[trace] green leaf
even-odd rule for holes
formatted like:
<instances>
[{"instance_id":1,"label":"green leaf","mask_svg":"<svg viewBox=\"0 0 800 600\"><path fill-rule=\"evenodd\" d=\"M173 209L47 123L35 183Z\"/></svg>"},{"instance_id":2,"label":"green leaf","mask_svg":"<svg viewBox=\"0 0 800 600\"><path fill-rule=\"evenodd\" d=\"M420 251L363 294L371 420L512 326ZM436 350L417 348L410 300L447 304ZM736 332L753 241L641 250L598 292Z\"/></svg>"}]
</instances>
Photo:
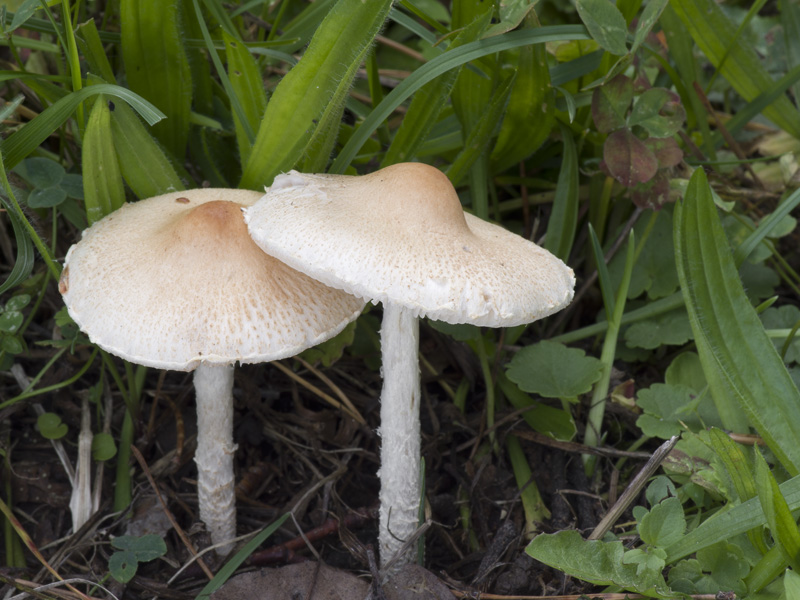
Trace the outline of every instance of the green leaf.
<instances>
[{"instance_id":1,"label":"green leaf","mask_svg":"<svg viewBox=\"0 0 800 600\"><path fill-rule=\"evenodd\" d=\"M105 461L111 459L116 455L117 449L113 436L107 433L101 432L94 435L92 439L92 455L94 460L99 461Z\"/></svg>"},{"instance_id":2,"label":"green leaf","mask_svg":"<svg viewBox=\"0 0 800 600\"><path fill-rule=\"evenodd\" d=\"M701 426L696 415L692 414L694 398L690 389L684 386L663 384L654 384L649 388L640 390L637 395L637 405L644 413L638 418L636 423L645 435L664 439L668 439L675 435L679 435L689 426L698 430Z\"/></svg>"},{"instance_id":3,"label":"green leaf","mask_svg":"<svg viewBox=\"0 0 800 600\"><path fill-rule=\"evenodd\" d=\"M668 4L669 0L650 0L647 4L639 19L637 24L633 42L630 53L635 54L661 16L661 14Z\"/></svg>"},{"instance_id":4,"label":"green leaf","mask_svg":"<svg viewBox=\"0 0 800 600\"><path fill-rule=\"evenodd\" d=\"M125 193L122 175L115 150L111 127L111 112L104 96L99 96L95 102L90 114L84 137L82 163L84 201L88 224L92 224L122 206L125 201Z\"/></svg>"},{"instance_id":5,"label":"green leaf","mask_svg":"<svg viewBox=\"0 0 800 600\"><path fill-rule=\"evenodd\" d=\"M111 543L114 548L134 553L135 557L138 562L149 562L166 554L167 549L165 541L161 536L153 534L148 534L140 536L124 535L115 537Z\"/></svg>"},{"instance_id":6,"label":"green leaf","mask_svg":"<svg viewBox=\"0 0 800 600\"><path fill-rule=\"evenodd\" d=\"M598 381L602 373L602 364L600 360L586 355L584 351L576 348L569 348L561 344L545 340L524 348L517 353L511 361L506 372L509 379L517 384L524 391L550 398L574 398L591 390L594 383Z\"/></svg>"},{"instance_id":7,"label":"green leaf","mask_svg":"<svg viewBox=\"0 0 800 600\"><path fill-rule=\"evenodd\" d=\"M677 94L664 88L651 88L642 93L635 102L627 123L629 127L639 126L644 128L653 138L665 138L675 135L681 128L685 119L685 112Z\"/></svg>"},{"instance_id":8,"label":"green leaf","mask_svg":"<svg viewBox=\"0 0 800 600\"><path fill-rule=\"evenodd\" d=\"M20 312L16 310L8 310L8 309L1 313L0 314L0 332L12 334L16 333L16 332L22 324L24 320L24 315Z\"/></svg>"},{"instance_id":9,"label":"green leaf","mask_svg":"<svg viewBox=\"0 0 800 600\"><path fill-rule=\"evenodd\" d=\"M509 402L516 410L528 408L521 416L533 430L558 440L569 441L573 439L577 431L577 427L571 414L568 410L553 407L537 402L508 379L504 373L499 372L497 378L498 385Z\"/></svg>"},{"instance_id":10,"label":"green leaf","mask_svg":"<svg viewBox=\"0 0 800 600\"><path fill-rule=\"evenodd\" d=\"M680 500L676 497L665 498L642 517L637 527L640 536L645 543L654 546L665 547L677 541L683 537L686 527L686 521Z\"/></svg>"},{"instance_id":11,"label":"green leaf","mask_svg":"<svg viewBox=\"0 0 800 600\"><path fill-rule=\"evenodd\" d=\"M667 587L659 571L647 571L646 576L637 572L637 565L624 564L625 549L621 542L584 541L576 530L565 530L552 535L542 534L533 539L526 549L526 553L537 560L563 571L570 575L597 585L615 585L627 590L632 590L650 595L655 591L666 592Z\"/></svg>"},{"instance_id":12,"label":"green leaf","mask_svg":"<svg viewBox=\"0 0 800 600\"><path fill-rule=\"evenodd\" d=\"M736 37L736 28L726 16L715 0L674 0L669 4L688 29L696 44L742 97L749 102L758 97L763 91L773 86L774 82L760 61L756 51L747 39ZM779 127L796 137L800 137L800 114L784 94L764 109L762 113Z\"/></svg>"},{"instance_id":13,"label":"green leaf","mask_svg":"<svg viewBox=\"0 0 800 600\"><path fill-rule=\"evenodd\" d=\"M638 321L627 328L624 334L624 338L628 347L650 349L655 349L665 345L683 345L692 338L692 330L685 310L679 309L653 318Z\"/></svg>"},{"instance_id":14,"label":"green leaf","mask_svg":"<svg viewBox=\"0 0 800 600\"><path fill-rule=\"evenodd\" d=\"M107 83L117 83L110 63L107 56L95 22L92 18L86 21L75 28L75 36L78 47L84 59L88 63L90 71L96 74Z\"/></svg>"},{"instance_id":15,"label":"green leaf","mask_svg":"<svg viewBox=\"0 0 800 600\"><path fill-rule=\"evenodd\" d=\"M68 429L67 425L62 423L61 418L57 414L48 412L40 415L37 420L37 426L41 435L48 439L59 439L66 435Z\"/></svg>"},{"instance_id":16,"label":"green leaf","mask_svg":"<svg viewBox=\"0 0 800 600\"><path fill-rule=\"evenodd\" d=\"M364 2L360 0L339 0L320 25L302 59L279 83L269 102L240 183L241 187L254 189L270 183L276 174L291 169L302 157L316 127L316 122L325 111L331 101L343 89L348 89L353 81L344 77L355 75L351 65L361 63L375 36L381 28L391 6L391 0Z\"/></svg>"},{"instance_id":17,"label":"green leaf","mask_svg":"<svg viewBox=\"0 0 800 600\"><path fill-rule=\"evenodd\" d=\"M31 296L28 294L19 294L12 297L6 302L5 306L5 310L10 311L19 311L25 307L29 304L31 300Z\"/></svg>"},{"instance_id":18,"label":"green leaf","mask_svg":"<svg viewBox=\"0 0 800 600\"><path fill-rule=\"evenodd\" d=\"M26 231L17 213L17 209L11 202L9 198L15 196L8 182L3 164L2 156L0 156L0 173L5 189L5 193L0 193L0 205L4 208L11 223L17 250L17 255L13 268L4 282L0 286L0 294L14 287L26 279L32 271L35 262L33 244L31 238Z\"/></svg>"},{"instance_id":19,"label":"green leaf","mask_svg":"<svg viewBox=\"0 0 800 600\"><path fill-rule=\"evenodd\" d=\"M188 137L192 90L191 74L180 28L180 0L120 0L121 43L126 75L130 88L162 110L168 118L153 128L153 134L178 160L183 157Z\"/></svg>"},{"instance_id":20,"label":"green leaf","mask_svg":"<svg viewBox=\"0 0 800 600\"><path fill-rule=\"evenodd\" d=\"M684 385L688 387L696 394L700 393L707 385L701 362L697 353L690 351L686 351L675 357L665 371L665 383L671 385Z\"/></svg>"},{"instance_id":21,"label":"green leaf","mask_svg":"<svg viewBox=\"0 0 800 600\"><path fill-rule=\"evenodd\" d=\"M791 570L787 569L784 575L783 584L784 582L784 591L786 596L786 600L800 600L800 575Z\"/></svg>"},{"instance_id":22,"label":"green leaf","mask_svg":"<svg viewBox=\"0 0 800 600\"><path fill-rule=\"evenodd\" d=\"M32 208L51 208L59 205L66 200L67 196L66 192L59 187L40 188L34 189L29 195L27 199L27 204Z\"/></svg>"},{"instance_id":23,"label":"green leaf","mask_svg":"<svg viewBox=\"0 0 800 600\"><path fill-rule=\"evenodd\" d=\"M120 551L112 554L108 563L109 572L114 579L121 583L127 583L133 579L138 569L138 563L135 552L129 551Z\"/></svg>"},{"instance_id":24,"label":"green leaf","mask_svg":"<svg viewBox=\"0 0 800 600\"><path fill-rule=\"evenodd\" d=\"M316 364L321 362L323 366L329 367L341 357L345 349L352 344L355 336L356 322L352 321L340 333L326 341L314 347L303 351L300 355L303 359L312 364Z\"/></svg>"},{"instance_id":25,"label":"green leaf","mask_svg":"<svg viewBox=\"0 0 800 600\"><path fill-rule=\"evenodd\" d=\"M577 0L576 5L579 15L589 31L592 37L602 47L613 55L621 56L627 53L626 39L627 35L627 24L623 15L610 0Z\"/></svg>"},{"instance_id":26,"label":"green leaf","mask_svg":"<svg viewBox=\"0 0 800 600\"><path fill-rule=\"evenodd\" d=\"M778 486L776 481L760 451L755 446L755 479L757 494L769 528L776 543L788 564L796 571L800 568L800 531L789 507Z\"/></svg>"},{"instance_id":27,"label":"green leaf","mask_svg":"<svg viewBox=\"0 0 800 600\"><path fill-rule=\"evenodd\" d=\"M564 125L560 123L560 128L563 145L563 154L552 209L545 240L545 248L563 261L567 261L571 252L577 227L579 196L579 169L577 151L571 131Z\"/></svg>"},{"instance_id":28,"label":"green leaf","mask_svg":"<svg viewBox=\"0 0 800 600\"><path fill-rule=\"evenodd\" d=\"M697 169L690 181L683 205L677 206L675 239L676 257L681 287L700 356L714 398L724 422L724 412L730 409L729 397L733 399L790 474L795 475L800 471L800 395L743 290L702 169Z\"/></svg>"},{"instance_id":29,"label":"green leaf","mask_svg":"<svg viewBox=\"0 0 800 600\"><path fill-rule=\"evenodd\" d=\"M610 133L625 126L627 119L627 114L634 96L633 82L626 75L619 75L593 90L592 95L591 113L595 126L600 133Z\"/></svg>"},{"instance_id":30,"label":"green leaf","mask_svg":"<svg viewBox=\"0 0 800 600\"><path fill-rule=\"evenodd\" d=\"M24 160L12 170L19 175L36 188L49 188L58 185L61 181L65 174L64 168L57 162L48 158L38 157L33 157Z\"/></svg>"}]
</instances>

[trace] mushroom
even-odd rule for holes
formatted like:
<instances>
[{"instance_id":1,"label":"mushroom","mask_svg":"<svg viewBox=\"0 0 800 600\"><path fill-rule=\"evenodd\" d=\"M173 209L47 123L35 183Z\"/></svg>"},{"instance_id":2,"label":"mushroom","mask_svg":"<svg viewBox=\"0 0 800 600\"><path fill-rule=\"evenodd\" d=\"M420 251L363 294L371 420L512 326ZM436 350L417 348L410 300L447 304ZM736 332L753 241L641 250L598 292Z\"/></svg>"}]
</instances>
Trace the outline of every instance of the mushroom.
<instances>
[{"instance_id":1,"label":"mushroom","mask_svg":"<svg viewBox=\"0 0 800 600\"><path fill-rule=\"evenodd\" d=\"M168 194L128 204L91 226L68 252L59 287L71 317L96 345L111 353L132 362L156 368L194 372L198 417L197 462L199 512L221 554L226 554L236 533L233 461L233 363L259 363L292 356L333 336L359 315L365 303L355 297L330 288L294 270L260 250L249 237L241 211L263 195L254 191L222 189L199 189Z\"/></svg>"},{"instance_id":2,"label":"mushroom","mask_svg":"<svg viewBox=\"0 0 800 600\"><path fill-rule=\"evenodd\" d=\"M381 394L381 478L379 539L381 562L385 567L417 528L420 496L420 440L419 417L420 391L418 357L418 318L425 316L450 323L470 323L481 326L504 327L528 323L558 311L571 301L575 281L572 270L552 254L519 236L464 212L453 186L441 171L421 163L402 163L362 176L303 174L293 171L277 177L265 197L244 212L252 238L266 251L317 280L383 306L381 336L383 388ZM398 564L411 560L405 555Z\"/></svg>"}]
</instances>

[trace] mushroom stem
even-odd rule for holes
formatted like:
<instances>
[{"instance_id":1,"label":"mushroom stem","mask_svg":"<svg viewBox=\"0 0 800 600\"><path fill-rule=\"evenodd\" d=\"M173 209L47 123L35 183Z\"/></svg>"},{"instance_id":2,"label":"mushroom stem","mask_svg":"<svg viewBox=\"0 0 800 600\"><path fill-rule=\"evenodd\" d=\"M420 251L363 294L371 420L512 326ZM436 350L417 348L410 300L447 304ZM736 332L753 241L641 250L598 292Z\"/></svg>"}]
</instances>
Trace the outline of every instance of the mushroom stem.
<instances>
[{"instance_id":1,"label":"mushroom stem","mask_svg":"<svg viewBox=\"0 0 800 600\"><path fill-rule=\"evenodd\" d=\"M381 480L379 541L381 562L383 566L398 553L405 542L417 529L421 484L419 468L420 462L420 378L418 354L419 338L419 319L410 311L397 304L385 303L381 334L383 388L381 398L381 464L379 475ZM411 552L395 563L397 568L412 561Z\"/></svg>"},{"instance_id":2,"label":"mushroom stem","mask_svg":"<svg viewBox=\"0 0 800 600\"><path fill-rule=\"evenodd\" d=\"M196 393L198 433L195 460L198 470L198 495L200 519L204 522L215 545L232 540L236 534L236 512L234 486L233 460L236 446L233 442L233 398L232 394L234 369L233 364L211 364L201 363L194 372L194 382ZM220 557L228 554L234 544L229 543L216 549Z\"/></svg>"}]
</instances>

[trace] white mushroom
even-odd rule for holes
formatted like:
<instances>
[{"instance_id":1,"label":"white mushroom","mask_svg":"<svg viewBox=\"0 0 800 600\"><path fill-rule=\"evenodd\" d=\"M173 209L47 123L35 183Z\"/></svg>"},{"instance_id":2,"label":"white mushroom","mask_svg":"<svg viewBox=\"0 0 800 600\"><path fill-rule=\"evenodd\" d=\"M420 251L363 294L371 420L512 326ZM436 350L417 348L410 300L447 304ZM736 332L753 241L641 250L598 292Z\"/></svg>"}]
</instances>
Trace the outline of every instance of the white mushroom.
<instances>
[{"instance_id":1,"label":"white mushroom","mask_svg":"<svg viewBox=\"0 0 800 600\"><path fill-rule=\"evenodd\" d=\"M361 177L291 173L277 177L265 196L245 212L250 233L260 247L297 269L330 286L383 305L384 314L381 332L383 386L381 410L381 433L380 554L384 565L394 556L417 527L420 489L419 462L420 447L419 418L418 316L444 321L498 327L526 324L560 310L571 301L575 281L572 271L552 254L521 237L463 212L457 193L445 175L431 166L404 162Z\"/></svg>"},{"instance_id":2,"label":"white mushroom","mask_svg":"<svg viewBox=\"0 0 800 600\"><path fill-rule=\"evenodd\" d=\"M256 201L262 194L246 190L200 189L168 194L126 205L93 225L68 252L59 288L72 318L94 343L111 353L135 363L165 369L195 372L198 419L197 467L200 517L209 529L214 544L229 542L236 534L233 459L233 363L257 363L292 356L331 337L359 315L365 302L316 282L261 251L248 236L241 210ZM224 555L232 548L228 543L217 551Z\"/></svg>"}]
</instances>

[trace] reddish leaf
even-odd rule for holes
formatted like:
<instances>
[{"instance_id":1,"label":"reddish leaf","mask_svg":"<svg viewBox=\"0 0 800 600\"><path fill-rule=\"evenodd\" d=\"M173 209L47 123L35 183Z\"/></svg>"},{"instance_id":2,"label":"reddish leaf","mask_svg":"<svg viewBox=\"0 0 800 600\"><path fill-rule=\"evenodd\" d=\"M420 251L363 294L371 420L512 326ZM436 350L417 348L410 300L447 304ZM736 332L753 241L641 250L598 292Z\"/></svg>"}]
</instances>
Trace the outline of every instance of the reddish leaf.
<instances>
[{"instance_id":1,"label":"reddish leaf","mask_svg":"<svg viewBox=\"0 0 800 600\"><path fill-rule=\"evenodd\" d=\"M611 133L605 142L603 156L606 167L611 175L618 181L629 188L641 183L646 182L653 178L658 169L658 160L654 154L643 141L637 138L629 129L625 128Z\"/></svg>"},{"instance_id":2,"label":"reddish leaf","mask_svg":"<svg viewBox=\"0 0 800 600\"><path fill-rule=\"evenodd\" d=\"M669 179L664 171L659 171L651 180L635 187L632 191L631 197L634 203L641 208L648 209L659 210L665 203L669 201Z\"/></svg>"},{"instance_id":3,"label":"reddish leaf","mask_svg":"<svg viewBox=\"0 0 800 600\"><path fill-rule=\"evenodd\" d=\"M653 152L657 159L659 168L670 168L679 164L682 160L684 155L674 138L669 137L665 138L649 138L643 142Z\"/></svg>"}]
</instances>

